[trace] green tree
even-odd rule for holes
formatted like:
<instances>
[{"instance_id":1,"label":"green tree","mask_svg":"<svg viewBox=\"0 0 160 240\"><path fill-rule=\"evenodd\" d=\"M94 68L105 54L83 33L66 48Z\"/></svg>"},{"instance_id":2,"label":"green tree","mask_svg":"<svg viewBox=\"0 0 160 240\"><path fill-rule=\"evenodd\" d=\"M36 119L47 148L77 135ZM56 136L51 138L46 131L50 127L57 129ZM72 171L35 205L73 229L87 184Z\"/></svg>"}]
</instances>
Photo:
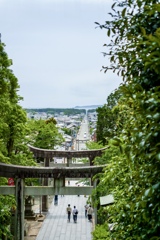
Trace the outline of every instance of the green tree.
<instances>
[{"instance_id":1,"label":"green tree","mask_svg":"<svg viewBox=\"0 0 160 240\"><path fill-rule=\"evenodd\" d=\"M25 146L26 140L26 123L27 119L26 117L26 113L19 104L19 101L23 99L17 94L19 89L18 80L14 75L10 67L12 65L12 61L8 57L4 49L5 46L2 42L0 45L0 117L0 144L1 148L0 153L0 160L3 162L9 162L13 164L26 165L26 164L31 165L35 164L30 154L27 146Z\"/></svg>"},{"instance_id":2,"label":"green tree","mask_svg":"<svg viewBox=\"0 0 160 240\"><path fill-rule=\"evenodd\" d=\"M119 115L119 110L118 108L114 108L116 107L118 103L118 99L120 98L121 94L119 90L120 89L116 90L108 96L107 101L107 103L103 106L96 109L97 114L98 112L97 119L97 126L96 131L97 137L97 141L102 143L104 145L108 144L109 139L114 136L115 136L118 129L119 129L120 131L120 125L117 129L117 120L120 116ZM123 122L121 117L121 127L123 124Z\"/></svg>"},{"instance_id":3,"label":"green tree","mask_svg":"<svg viewBox=\"0 0 160 240\"><path fill-rule=\"evenodd\" d=\"M39 120L29 120L28 123L28 127L30 132L29 135L29 141L33 146L45 149L55 149L55 147L63 143L64 140L61 133L59 131L57 126L56 126L54 121L50 121L48 120L46 121L41 119Z\"/></svg>"},{"instance_id":4,"label":"green tree","mask_svg":"<svg viewBox=\"0 0 160 240\"><path fill-rule=\"evenodd\" d=\"M18 80L14 75L11 69L12 61L8 57L4 49L5 45L2 43L0 43L0 161L6 163L16 164L21 165L35 165L32 155L29 150L26 144L27 143L26 132L26 113L19 104L19 101L23 99L17 93L19 89ZM11 209L14 204L15 206L15 201L14 197L6 196L0 196L0 236L1 240L4 236L10 237L11 235L8 227L10 223ZM8 180L5 178L0 178L0 185L8 184Z\"/></svg>"},{"instance_id":5,"label":"green tree","mask_svg":"<svg viewBox=\"0 0 160 240\"><path fill-rule=\"evenodd\" d=\"M71 129L66 128L62 128L62 132L63 130L65 134L72 136L73 130Z\"/></svg>"},{"instance_id":6,"label":"green tree","mask_svg":"<svg viewBox=\"0 0 160 240\"><path fill-rule=\"evenodd\" d=\"M120 147L121 153L115 157L112 157L102 176L102 183L107 186L108 193L114 194L115 204L104 208L103 211L106 211L106 221L104 225L98 226L93 234L93 240L106 239L159 239L160 223L159 215L160 203L160 152L159 148L160 144L160 130L159 126L160 122L160 95L159 91L160 73L160 53L159 49L160 43L160 5L158 0L128 0L119 2L117 0L112 6L112 21L106 21L104 25L99 26L107 30L108 37L112 38L110 44L104 45L110 50L103 55L109 55L111 63L109 67L103 67L105 72L111 69L123 77L124 83L120 90L122 95L117 106L120 115L125 116L122 132L118 131L116 137L111 143ZM113 231L103 231L104 235L101 239L96 236L102 228L106 230L106 223L109 223L109 219L115 224Z\"/></svg>"}]
</instances>

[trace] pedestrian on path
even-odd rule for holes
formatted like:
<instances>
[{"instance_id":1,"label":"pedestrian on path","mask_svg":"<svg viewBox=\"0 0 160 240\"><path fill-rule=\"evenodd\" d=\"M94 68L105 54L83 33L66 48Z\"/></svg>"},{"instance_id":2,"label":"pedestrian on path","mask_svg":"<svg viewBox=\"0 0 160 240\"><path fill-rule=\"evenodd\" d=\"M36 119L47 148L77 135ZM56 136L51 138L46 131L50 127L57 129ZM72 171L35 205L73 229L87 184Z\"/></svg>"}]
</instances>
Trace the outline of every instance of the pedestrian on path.
<instances>
[{"instance_id":1,"label":"pedestrian on path","mask_svg":"<svg viewBox=\"0 0 160 240\"><path fill-rule=\"evenodd\" d=\"M68 222L70 222L70 218L72 210L70 206L70 204L68 204L68 206L66 210L66 211L68 215Z\"/></svg>"},{"instance_id":2,"label":"pedestrian on path","mask_svg":"<svg viewBox=\"0 0 160 240\"><path fill-rule=\"evenodd\" d=\"M89 207L89 205L87 204L83 207L85 207L85 215L86 219L88 215L87 211Z\"/></svg>"},{"instance_id":3,"label":"pedestrian on path","mask_svg":"<svg viewBox=\"0 0 160 240\"><path fill-rule=\"evenodd\" d=\"M88 217L88 219L91 223L92 221L93 207L92 209L91 205L89 205L89 207L87 211Z\"/></svg>"},{"instance_id":4,"label":"pedestrian on path","mask_svg":"<svg viewBox=\"0 0 160 240\"><path fill-rule=\"evenodd\" d=\"M76 207L77 206L74 206L73 210L72 214L73 212L73 219L74 223L77 223L77 219L78 211Z\"/></svg>"},{"instance_id":5,"label":"pedestrian on path","mask_svg":"<svg viewBox=\"0 0 160 240\"><path fill-rule=\"evenodd\" d=\"M54 200L54 205L58 205L58 195L55 195Z\"/></svg>"},{"instance_id":6,"label":"pedestrian on path","mask_svg":"<svg viewBox=\"0 0 160 240\"><path fill-rule=\"evenodd\" d=\"M80 196L79 194L78 197ZM79 188L79 185L78 186Z\"/></svg>"}]
</instances>

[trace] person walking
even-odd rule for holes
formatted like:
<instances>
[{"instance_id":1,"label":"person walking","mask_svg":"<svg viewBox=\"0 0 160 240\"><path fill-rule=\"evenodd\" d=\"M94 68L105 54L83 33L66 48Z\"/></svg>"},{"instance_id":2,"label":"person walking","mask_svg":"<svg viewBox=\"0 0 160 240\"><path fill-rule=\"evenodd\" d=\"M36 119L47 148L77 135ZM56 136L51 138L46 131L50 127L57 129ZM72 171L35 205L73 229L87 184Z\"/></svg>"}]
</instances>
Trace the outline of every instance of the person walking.
<instances>
[{"instance_id":1,"label":"person walking","mask_svg":"<svg viewBox=\"0 0 160 240\"><path fill-rule=\"evenodd\" d=\"M68 204L68 206L66 210L66 211L68 215L68 222L70 222L70 218L72 210L70 206L70 204Z\"/></svg>"},{"instance_id":2,"label":"person walking","mask_svg":"<svg viewBox=\"0 0 160 240\"><path fill-rule=\"evenodd\" d=\"M87 218L88 213L87 212L89 206L88 205L87 203L84 207L85 207L85 217Z\"/></svg>"},{"instance_id":3,"label":"person walking","mask_svg":"<svg viewBox=\"0 0 160 240\"><path fill-rule=\"evenodd\" d=\"M78 193L78 198L80 196ZM79 188L79 185L78 186Z\"/></svg>"},{"instance_id":4,"label":"person walking","mask_svg":"<svg viewBox=\"0 0 160 240\"><path fill-rule=\"evenodd\" d=\"M92 221L93 208L92 208L90 204L87 210L88 218L88 219L91 223Z\"/></svg>"},{"instance_id":5,"label":"person walking","mask_svg":"<svg viewBox=\"0 0 160 240\"><path fill-rule=\"evenodd\" d=\"M58 195L55 195L54 200L54 205L58 205Z\"/></svg>"},{"instance_id":6,"label":"person walking","mask_svg":"<svg viewBox=\"0 0 160 240\"><path fill-rule=\"evenodd\" d=\"M73 216L73 219L74 223L77 223L77 219L78 211L75 205L72 212Z\"/></svg>"}]
</instances>

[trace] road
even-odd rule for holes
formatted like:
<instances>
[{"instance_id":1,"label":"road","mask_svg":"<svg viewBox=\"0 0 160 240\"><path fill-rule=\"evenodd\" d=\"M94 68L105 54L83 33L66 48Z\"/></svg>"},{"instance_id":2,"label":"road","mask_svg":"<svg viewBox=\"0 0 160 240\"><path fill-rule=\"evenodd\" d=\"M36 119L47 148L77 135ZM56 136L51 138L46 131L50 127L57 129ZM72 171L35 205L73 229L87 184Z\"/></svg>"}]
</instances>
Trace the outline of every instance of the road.
<instances>
[{"instance_id":1,"label":"road","mask_svg":"<svg viewBox=\"0 0 160 240\"><path fill-rule=\"evenodd\" d=\"M85 115L84 119L83 119L78 133L75 141L75 150L83 150L87 149L86 146L86 141L90 139L89 128L88 124L87 115Z\"/></svg>"}]
</instances>

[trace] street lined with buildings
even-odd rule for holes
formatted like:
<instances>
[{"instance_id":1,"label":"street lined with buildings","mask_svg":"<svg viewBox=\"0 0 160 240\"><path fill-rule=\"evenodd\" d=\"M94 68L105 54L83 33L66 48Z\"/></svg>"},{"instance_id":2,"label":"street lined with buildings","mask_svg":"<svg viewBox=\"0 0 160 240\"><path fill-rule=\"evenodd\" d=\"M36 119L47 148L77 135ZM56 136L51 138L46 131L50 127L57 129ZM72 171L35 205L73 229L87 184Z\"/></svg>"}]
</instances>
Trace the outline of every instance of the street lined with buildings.
<instances>
[{"instance_id":1,"label":"street lined with buildings","mask_svg":"<svg viewBox=\"0 0 160 240\"><path fill-rule=\"evenodd\" d=\"M88 197L87 197L83 195L79 196L77 195L74 195L70 196L58 196L58 205L54 205L54 200L51 205L48 213L42 226L36 239L37 240L67 240L65 239L72 240L88 240L92 239L92 237L91 233L93 229L93 224L90 222L88 220L85 216L85 206L87 202ZM89 139L89 133L87 117L85 116L82 122L74 144L74 148L75 150L79 150L86 149L86 140ZM75 205L78 210L78 219L76 225L73 220L73 215L71 215L71 220L70 224L67 220L67 216L66 209L68 205L69 203L72 209ZM76 186L77 182L71 180L70 183L71 186Z\"/></svg>"},{"instance_id":2,"label":"street lined with buildings","mask_svg":"<svg viewBox=\"0 0 160 240\"><path fill-rule=\"evenodd\" d=\"M85 216L85 206L87 203L87 197L82 195L81 196L75 195L71 195L73 196L58 196L58 205L54 205L53 201L51 205L48 213L42 226L36 239L37 240L67 240L65 239L72 240L88 240L92 239L91 234L93 227L92 223L88 221L88 220ZM86 149L86 144L85 140L89 138L89 133L87 117L85 116L81 124L75 143L75 150L79 150ZM66 209L68 205L69 203L72 209L75 205L78 210L78 219L76 225L73 220L73 215L71 215L71 220L70 224L67 220L67 216ZM71 180L69 185L76 186L76 182ZM83 140L81 141L78 140Z\"/></svg>"}]
</instances>

